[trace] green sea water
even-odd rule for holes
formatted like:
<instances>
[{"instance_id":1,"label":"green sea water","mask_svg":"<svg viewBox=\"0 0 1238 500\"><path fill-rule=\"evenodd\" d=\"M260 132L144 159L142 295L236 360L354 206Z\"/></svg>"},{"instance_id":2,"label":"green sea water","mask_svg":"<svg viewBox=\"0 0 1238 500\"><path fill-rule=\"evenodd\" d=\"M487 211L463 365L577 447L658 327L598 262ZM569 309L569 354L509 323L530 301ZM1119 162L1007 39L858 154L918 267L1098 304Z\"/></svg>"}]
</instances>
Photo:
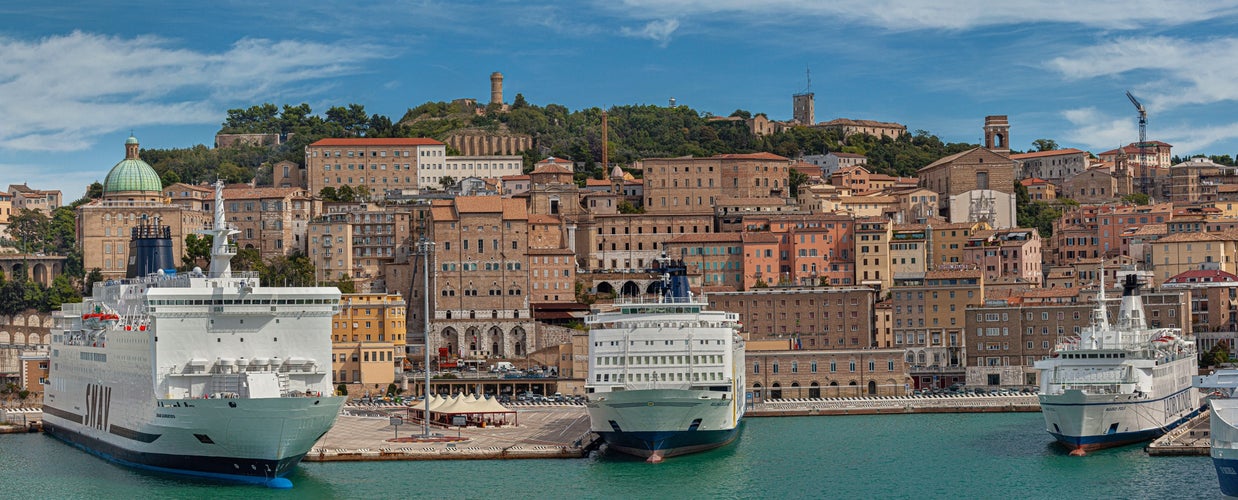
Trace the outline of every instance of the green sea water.
<instances>
[{"instance_id":1,"label":"green sea water","mask_svg":"<svg viewBox=\"0 0 1238 500\"><path fill-rule=\"evenodd\" d=\"M1083 458L1069 456L1043 431L1040 413L1004 414L944 414L772 418L747 418L739 440L724 448L650 464L620 456L605 455L575 460L549 460L304 463L290 476L295 488L284 491L143 472L114 465L41 434L0 435L0 498L210 498L449 498L454 499L497 498L1047 498L1220 498L1215 474L1208 457L1148 457L1139 445L1094 452Z\"/></svg>"}]
</instances>

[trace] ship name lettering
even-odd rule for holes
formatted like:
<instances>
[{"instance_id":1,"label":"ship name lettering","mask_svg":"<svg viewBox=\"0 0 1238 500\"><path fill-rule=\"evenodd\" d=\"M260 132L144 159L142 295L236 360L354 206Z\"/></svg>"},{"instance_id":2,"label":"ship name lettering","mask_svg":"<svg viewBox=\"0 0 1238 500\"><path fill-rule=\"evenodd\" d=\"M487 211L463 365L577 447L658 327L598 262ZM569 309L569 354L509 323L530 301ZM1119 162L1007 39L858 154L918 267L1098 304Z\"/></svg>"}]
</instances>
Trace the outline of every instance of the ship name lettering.
<instances>
[{"instance_id":1,"label":"ship name lettering","mask_svg":"<svg viewBox=\"0 0 1238 500\"><path fill-rule=\"evenodd\" d=\"M83 420L83 424L89 427L101 430L107 430L110 410L110 404L111 388L97 384L87 384L86 389L86 411Z\"/></svg>"}]
</instances>

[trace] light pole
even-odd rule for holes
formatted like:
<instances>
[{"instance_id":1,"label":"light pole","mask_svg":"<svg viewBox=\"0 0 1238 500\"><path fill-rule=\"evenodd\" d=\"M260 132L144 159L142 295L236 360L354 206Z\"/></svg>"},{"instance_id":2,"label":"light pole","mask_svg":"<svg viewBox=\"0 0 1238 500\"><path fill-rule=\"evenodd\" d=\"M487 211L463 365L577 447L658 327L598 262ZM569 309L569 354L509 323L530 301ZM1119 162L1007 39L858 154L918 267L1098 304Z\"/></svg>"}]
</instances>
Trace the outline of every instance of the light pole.
<instances>
[{"instance_id":1,"label":"light pole","mask_svg":"<svg viewBox=\"0 0 1238 500\"><path fill-rule=\"evenodd\" d=\"M430 346L429 338L430 328L430 296L432 291L429 277L430 267L429 260L433 251L434 243L430 241L423 234L417 245L417 251L423 260L423 280L424 284L423 297L423 338L425 390L423 395L424 399L424 409L423 420L425 437L430 437L430 408Z\"/></svg>"}]
</instances>

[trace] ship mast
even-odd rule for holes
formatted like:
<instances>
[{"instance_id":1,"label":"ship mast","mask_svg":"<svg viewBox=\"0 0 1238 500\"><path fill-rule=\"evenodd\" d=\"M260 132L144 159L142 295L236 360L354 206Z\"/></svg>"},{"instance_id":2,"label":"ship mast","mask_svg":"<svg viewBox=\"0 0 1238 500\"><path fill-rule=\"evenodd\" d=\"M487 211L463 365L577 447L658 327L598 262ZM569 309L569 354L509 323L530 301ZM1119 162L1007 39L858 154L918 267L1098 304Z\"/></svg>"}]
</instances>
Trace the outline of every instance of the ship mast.
<instances>
[{"instance_id":1,"label":"ship mast","mask_svg":"<svg viewBox=\"0 0 1238 500\"><path fill-rule=\"evenodd\" d=\"M230 260L237 253L236 246L230 243L228 237L235 234L239 234L238 230L227 228L225 215L223 191L224 183L220 179L215 184L215 205L213 226L211 230L200 232L204 234L209 234L213 236L211 252L211 261L208 276L226 278L231 276Z\"/></svg>"},{"instance_id":2,"label":"ship mast","mask_svg":"<svg viewBox=\"0 0 1238 500\"><path fill-rule=\"evenodd\" d=\"M1097 341L1103 342L1104 337L1108 332L1109 328L1109 324L1107 316L1107 308L1105 304L1105 275L1102 258L1099 269L1100 281L1100 286L1096 301L1097 305L1093 314L1090 339L1091 348L1096 349L1102 347Z\"/></svg>"}]
</instances>

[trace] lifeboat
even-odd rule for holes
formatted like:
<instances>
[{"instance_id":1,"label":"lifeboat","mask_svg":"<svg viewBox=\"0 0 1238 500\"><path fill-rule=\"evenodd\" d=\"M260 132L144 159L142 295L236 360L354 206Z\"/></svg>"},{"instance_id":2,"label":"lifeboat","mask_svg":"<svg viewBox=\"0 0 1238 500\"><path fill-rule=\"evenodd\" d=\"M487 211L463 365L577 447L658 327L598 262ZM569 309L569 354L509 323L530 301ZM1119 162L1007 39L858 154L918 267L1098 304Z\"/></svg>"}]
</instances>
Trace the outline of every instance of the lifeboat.
<instances>
[{"instance_id":1,"label":"lifeboat","mask_svg":"<svg viewBox=\"0 0 1238 500\"><path fill-rule=\"evenodd\" d=\"M114 327L120 320L118 314L110 313L96 312L82 315L83 325L87 328L96 330Z\"/></svg>"}]
</instances>

